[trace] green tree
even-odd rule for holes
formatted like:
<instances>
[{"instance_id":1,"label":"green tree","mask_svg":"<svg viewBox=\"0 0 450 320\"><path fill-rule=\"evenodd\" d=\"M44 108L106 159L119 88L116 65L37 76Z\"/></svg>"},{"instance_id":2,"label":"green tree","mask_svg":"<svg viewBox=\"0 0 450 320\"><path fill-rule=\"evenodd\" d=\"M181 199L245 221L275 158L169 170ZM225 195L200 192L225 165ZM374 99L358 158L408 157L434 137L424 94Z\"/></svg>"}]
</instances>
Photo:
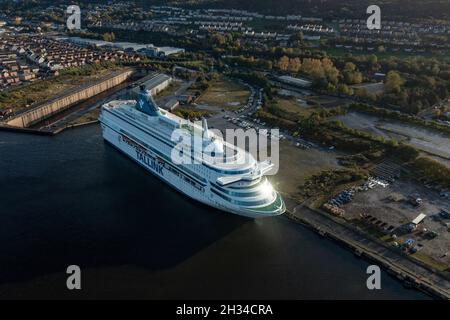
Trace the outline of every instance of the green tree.
<instances>
[{"instance_id":1,"label":"green tree","mask_svg":"<svg viewBox=\"0 0 450 320\"><path fill-rule=\"evenodd\" d=\"M400 75L395 71L389 71L386 77L385 84L385 89L387 93L399 93L401 90L401 88L404 83L404 81Z\"/></svg>"},{"instance_id":2,"label":"green tree","mask_svg":"<svg viewBox=\"0 0 450 320\"><path fill-rule=\"evenodd\" d=\"M358 84L362 82L362 75L357 69L355 64L351 62L347 62L344 67L343 72L344 80L346 84Z\"/></svg>"},{"instance_id":3,"label":"green tree","mask_svg":"<svg viewBox=\"0 0 450 320\"><path fill-rule=\"evenodd\" d=\"M291 72L298 73L301 67L301 62L299 58L297 57L289 60L289 71Z\"/></svg>"},{"instance_id":4,"label":"green tree","mask_svg":"<svg viewBox=\"0 0 450 320\"><path fill-rule=\"evenodd\" d=\"M328 80L333 86L328 86L328 91L334 91L335 88L334 86L339 82L339 70L334 66L332 61L328 58L324 58L321 62L322 62L322 66L324 73L325 76ZM333 90L332 87L334 87L334 88Z\"/></svg>"},{"instance_id":5,"label":"green tree","mask_svg":"<svg viewBox=\"0 0 450 320\"><path fill-rule=\"evenodd\" d=\"M290 62L289 58L286 56L284 56L280 58L277 64L277 66L280 70L284 71L288 70L289 66L289 62Z\"/></svg>"}]
</instances>

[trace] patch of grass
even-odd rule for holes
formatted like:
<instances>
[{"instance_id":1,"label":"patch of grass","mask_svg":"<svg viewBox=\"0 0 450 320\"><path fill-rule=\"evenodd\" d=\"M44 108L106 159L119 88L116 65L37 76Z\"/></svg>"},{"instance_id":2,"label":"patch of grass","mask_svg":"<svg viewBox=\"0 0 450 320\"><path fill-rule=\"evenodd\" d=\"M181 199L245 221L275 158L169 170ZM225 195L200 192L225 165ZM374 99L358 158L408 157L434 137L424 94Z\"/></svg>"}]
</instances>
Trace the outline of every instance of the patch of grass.
<instances>
[{"instance_id":1,"label":"patch of grass","mask_svg":"<svg viewBox=\"0 0 450 320\"><path fill-rule=\"evenodd\" d=\"M315 209L320 210L320 209L324 203L328 200L327 196L321 195L311 199L310 197L309 201L310 201L308 205L311 209ZM307 198L307 196L303 196L306 198Z\"/></svg>"},{"instance_id":2,"label":"patch of grass","mask_svg":"<svg viewBox=\"0 0 450 320\"><path fill-rule=\"evenodd\" d=\"M322 106L327 108L341 106L345 104L345 103L346 102L339 98L323 96L310 96L306 98L306 101L311 105L318 106Z\"/></svg>"},{"instance_id":3,"label":"patch of grass","mask_svg":"<svg viewBox=\"0 0 450 320\"><path fill-rule=\"evenodd\" d=\"M271 177L273 185L280 191L289 194L291 197L304 199L301 191L298 187L299 185L304 183L312 174L317 174L324 170L333 169L337 169L339 166L336 159L336 155L332 153L327 153L314 149L303 150L297 147L290 142L281 140L279 144L279 168L277 174Z\"/></svg>"},{"instance_id":4,"label":"patch of grass","mask_svg":"<svg viewBox=\"0 0 450 320\"><path fill-rule=\"evenodd\" d=\"M393 240L391 235L387 234L385 236L384 234L381 238L380 236L380 240L384 241L385 242L391 242Z\"/></svg>"},{"instance_id":5,"label":"patch of grass","mask_svg":"<svg viewBox=\"0 0 450 320\"><path fill-rule=\"evenodd\" d=\"M304 117L308 117L313 112L312 108L303 106L294 98L289 99L283 98L276 98L275 101L275 107L276 107L285 112L288 114L294 114L298 116Z\"/></svg>"},{"instance_id":6,"label":"patch of grass","mask_svg":"<svg viewBox=\"0 0 450 320\"><path fill-rule=\"evenodd\" d=\"M87 67L75 68L69 68L68 70L64 70L61 75L47 79L41 80L11 88L10 90L0 93L0 109L12 108L15 111L23 109L52 98L70 89L75 88L88 81L96 80L102 77L112 70L107 67Z\"/></svg>"},{"instance_id":7,"label":"patch of grass","mask_svg":"<svg viewBox=\"0 0 450 320\"><path fill-rule=\"evenodd\" d=\"M257 117L272 125L272 126L293 130L297 127L297 122L283 118L261 109L257 113Z\"/></svg>"},{"instance_id":8,"label":"patch of grass","mask_svg":"<svg viewBox=\"0 0 450 320\"><path fill-rule=\"evenodd\" d=\"M197 103L212 106L229 110L235 110L240 108L246 103L250 93L247 88L243 86L224 77L222 77L217 80L211 81L208 89L197 99Z\"/></svg>"},{"instance_id":9,"label":"patch of grass","mask_svg":"<svg viewBox=\"0 0 450 320\"><path fill-rule=\"evenodd\" d=\"M429 256L424 254L423 253L419 251L411 255L411 256L420 261L440 271L448 271L449 266L436 260Z\"/></svg>"}]
</instances>

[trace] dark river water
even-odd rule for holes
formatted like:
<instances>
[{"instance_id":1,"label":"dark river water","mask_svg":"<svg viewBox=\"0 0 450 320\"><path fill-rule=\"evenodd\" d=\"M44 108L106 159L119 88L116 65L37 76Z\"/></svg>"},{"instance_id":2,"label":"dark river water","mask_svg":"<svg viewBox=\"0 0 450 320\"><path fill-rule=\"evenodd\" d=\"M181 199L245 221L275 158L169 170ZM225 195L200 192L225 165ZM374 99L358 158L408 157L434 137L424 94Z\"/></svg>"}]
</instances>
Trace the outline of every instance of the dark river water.
<instances>
[{"instance_id":1,"label":"dark river water","mask_svg":"<svg viewBox=\"0 0 450 320\"><path fill-rule=\"evenodd\" d=\"M429 297L405 287L383 272L381 290L369 291L366 287L366 269L369 263L356 257L345 249L282 217L254 221L218 211L199 204L178 193L103 142L99 127L96 125L67 131L55 137L48 137L0 132L0 298L158 298L311 299L421 299ZM73 264L79 265L82 271L82 291L68 291L66 287L66 267Z\"/></svg>"}]
</instances>

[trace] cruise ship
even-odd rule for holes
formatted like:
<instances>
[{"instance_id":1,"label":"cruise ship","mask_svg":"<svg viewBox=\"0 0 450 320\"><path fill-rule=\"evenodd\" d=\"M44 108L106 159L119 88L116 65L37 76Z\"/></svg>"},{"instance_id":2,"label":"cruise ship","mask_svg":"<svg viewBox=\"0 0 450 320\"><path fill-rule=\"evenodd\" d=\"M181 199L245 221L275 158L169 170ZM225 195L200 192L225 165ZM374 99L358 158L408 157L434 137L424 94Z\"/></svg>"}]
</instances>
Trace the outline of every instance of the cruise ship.
<instances>
[{"instance_id":1,"label":"cruise ship","mask_svg":"<svg viewBox=\"0 0 450 320\"><path fill-rule=\"evenodd\" d=\"M285 210L285 205L280 195L272 186L265 176L274 166L268 161L259 162L249 153L244 150L226 142L209 130L205 118L201 125L179 117L158 107L150 93L142 86L136 100L116 100L103 104L99 118L104 139L117 149L121 151L150 172L183 194L202 203L224 211L252 218L268 217L282 214ZM174 147L183 154L184 147L180 148L181 141L195 141L200 141L200 151L189 143L190 156L191 161L180 162L172 160ZM175 142L174 132L177 128L182 133Z\"/></svg>"}]
</instances>

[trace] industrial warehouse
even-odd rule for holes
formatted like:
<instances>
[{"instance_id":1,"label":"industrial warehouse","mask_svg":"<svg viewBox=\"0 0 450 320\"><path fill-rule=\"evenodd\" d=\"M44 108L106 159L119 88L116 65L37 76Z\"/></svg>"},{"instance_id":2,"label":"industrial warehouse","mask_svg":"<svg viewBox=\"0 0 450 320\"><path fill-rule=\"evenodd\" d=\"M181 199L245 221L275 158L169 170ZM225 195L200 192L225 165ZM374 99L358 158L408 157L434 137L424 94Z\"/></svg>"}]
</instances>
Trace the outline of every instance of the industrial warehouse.
<instances>
[{"instance_id":1,"label":"industrial warehouse","mask_svg":"<svg viewBox=\"0 0 450 320\"><path fill-rule=\"evenodd\" d=\"M140 44L128 42L111 42L100 40L90 39L86 38L72 37L58 37L57 39L61 41L65 41L82 46L96 46L96 47L120 50L131 53L131 52L137 54L150 57L167 57L178 54L184 53L184 49L180 48L170 47L166 46L160 47L155 46L152 44Z\"/></svg>"}]
</instances>

